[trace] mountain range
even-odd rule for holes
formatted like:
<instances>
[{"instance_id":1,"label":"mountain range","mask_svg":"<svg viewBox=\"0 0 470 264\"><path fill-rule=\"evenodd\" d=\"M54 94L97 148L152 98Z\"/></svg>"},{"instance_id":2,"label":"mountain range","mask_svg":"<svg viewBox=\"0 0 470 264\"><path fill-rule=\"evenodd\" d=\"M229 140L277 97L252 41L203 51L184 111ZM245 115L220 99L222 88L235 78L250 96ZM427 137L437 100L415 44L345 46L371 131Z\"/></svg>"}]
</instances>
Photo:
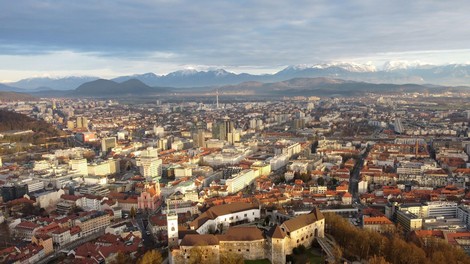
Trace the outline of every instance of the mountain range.
<instances>
[{"instance_id":1,"label":"mountain range","mask_svg":"<svg viewBox=\"0 0 470 264\"><path fill-rule=\"evenodd\" d=\"M244 82L239 84L214 87L174 88L170 87L151 87L136 79L132 79L121 82L101 79L95 80L81 85L74 90L60 91L52 90L31 92L30 94L37 97L101 97L106 98L139 97L151 98L161 96L214 96L217 89L222 96L256 96L265 98L270 97L291 96L362 96L367 93L394 94L399 94L415 92L419 92L440 93L446 91L452 91L456 92L469 91L470 87L453 87L433 85L403 84L378 84L322 77L314 78L295 78L284 81L266 83L254 81Z\"/></svg>"},{"instance_id":2,"label":"mountain range","mask_svg":"<svg viewBox=\"0 0 470 264\"><path fill-rule=\"evenodd\" d=\"M470 85L470 65L454 64L438 66L432 65L424 65L417 63L388 62L380 70L371 64L338 63L290 66L274 74L255 75L246 73L237 74L221 69L204 71L190 70L182 70L163 75L157 75L153 73L148 73L117 77L110 80L119 83L133 79L138 80L150 87L172 87L179 88L212 87L238 84L251 81L267 83L283 81L295 78L309 78L324 77L371 83L380 83L403 84L411 83L418 84L430 84L450 86ZM100 79L97 77L73 77L51 78L46 77L25 79L16 82L0 84L0 91L21 91L56 90L72 90L85 83Z\"/></svg>"},{"instance_id":3,"label":"mountain range","mask_svg":"<svg viewBox=\"0 0 470 264\"><path fill-rule=\"evenodd\" d=\"M223 86L218 89L219 93L228 95L233 94L257 95L272 96L276 97L281 96L362 96L367 93L394 94L410 93L427 91L431 93L447 91L461 92L462 91L469 91L470 87L450 87L431 85L405 84L378 84L337 79L321 77L315 78L295 78L284 81L271 83L251 82L247 82L236 85Z\"/></svg>"}]
</instances>

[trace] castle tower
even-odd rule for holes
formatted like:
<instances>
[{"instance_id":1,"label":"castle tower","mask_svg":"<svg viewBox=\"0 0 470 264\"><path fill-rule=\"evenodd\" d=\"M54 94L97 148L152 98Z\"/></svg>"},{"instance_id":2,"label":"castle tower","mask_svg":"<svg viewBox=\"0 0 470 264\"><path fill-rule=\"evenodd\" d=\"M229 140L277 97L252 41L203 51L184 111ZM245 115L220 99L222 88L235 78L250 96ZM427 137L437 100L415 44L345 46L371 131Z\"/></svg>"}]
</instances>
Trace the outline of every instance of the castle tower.
<instances>
[{"instance_id":1,"label":"castle tower","mask_svg":"<svg viewBox=\"0 0 470 264\"><path fill-rule=\"evenodd\" d=\"M175 212L171 212L169 206L168 202L167 204L167 229L168 243L168 247L169 249L174 246L178 246L178 216Z\"/></svg>"}]
</instances>

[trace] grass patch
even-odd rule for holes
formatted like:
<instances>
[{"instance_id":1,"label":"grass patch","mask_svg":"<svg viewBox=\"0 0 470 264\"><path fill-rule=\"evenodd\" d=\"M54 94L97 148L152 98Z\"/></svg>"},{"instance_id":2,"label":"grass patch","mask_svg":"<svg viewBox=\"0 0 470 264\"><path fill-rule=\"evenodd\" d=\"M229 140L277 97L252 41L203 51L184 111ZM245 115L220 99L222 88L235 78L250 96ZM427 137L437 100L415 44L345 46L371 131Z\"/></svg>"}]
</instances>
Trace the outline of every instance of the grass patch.
<instances>
[{"instance_id":1,"label":"grass patch","mask_svg":"<svg viewBox=\"0 0 470 264\"><path fill-rule=\"evenodd\" d=\"M310 258L310 263L312 264L316 264L325 263L325 261L324 257L314 252L310 251L308 253L309 260Z\"/></svg>"}]
</instances>

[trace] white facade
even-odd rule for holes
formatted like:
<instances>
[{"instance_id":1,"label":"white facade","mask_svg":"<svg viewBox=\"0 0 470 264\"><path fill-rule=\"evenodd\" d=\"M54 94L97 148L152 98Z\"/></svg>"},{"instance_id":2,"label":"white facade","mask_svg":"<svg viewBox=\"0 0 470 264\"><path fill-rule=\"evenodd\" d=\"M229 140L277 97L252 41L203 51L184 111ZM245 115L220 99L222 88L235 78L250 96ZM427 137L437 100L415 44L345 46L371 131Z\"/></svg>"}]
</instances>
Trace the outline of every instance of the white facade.
<instances>
[{"instance_id":1,"label":"white facade","mask_svg":"<svg viewBox=\"0 0 470 264\"><path fill-rule=\"evenodd\" d=\"M175 168L174 170L175 178L186 177L191 177L192 175L192 169L190 168L185 167L181 167L179 168Z\"/></svg>"},{"instance_id":2,"label":"white facade","mask_svg":"<svg viewBox=\"0 0 470 264\"><path fill-rule=\"evenodd\" d=\"M167 217L167 226L168 242L168 247L178 245L178 216L175 214L168 214Z\"/></svg>"},{"instance_id":3,"label":"white facade","mask_svg":"<svg viewBox=\"0 0 470 264\"><path fill-rule=\"evenodd\" d=\"M366 193L368 189L368 182L363 180L362 180L358 182L358 193L361 194Z\"/></svg>"},{"instance_id":4,"label":"white facade","mask_svg":"<svg viewBox=\"0 0 470 264\"><path fill-rule=\"evenodd\" d=\"M196 230L200 234L208 234L211 229L215 230L222 226L225 228L230 226L231 224L242 221L253 222L256 220L260 219L260 208L252 209L243 211L231 213L219 216L217 218L208 220Z\"/></svg>"},{"instance_id":5,"label":"white facade","mask_svg":"<svg viewBox=\"0 0 470 264\"><path fill-rule=\"evenodd\" d=\"M88 176L88 167L87 160L85 159L72 159L74 160L70 160L70 164L71 170L76 171L77 174L84 176Z\"/></svg>"},{"instance_id":6,"label":"white facade","mask_svg":"<svg viewBox=\"0 0 470 264\"><path fill-rule=\"evenodd\" d=\"M273 171L276 170L277 170L287 165L287 164L289 160L289 156L286 154L280 154L282 155L277 155L275 156L269 161L272 169Z\"/></svg>"},{"instance_id":7,"label":"white facade","mask_svg":"<svg viewBox=\"0 0 470 264\"><path fill-rule=\"evenodd\" d=\"M227 191L230 193L234 193L239 191L248 186L257 178L255 172L254 174L254 170L249 169L241 171L237 174L233 175L230 179L227 179L225 183L227 187Z\"/></svg>"},{"instance_id":8,"label":"white facade","mask_svg":"<svg viewBox=\"0 0 470 264\"><path fill-rule=\"evenodd\" d=\"M112 159L104 161L97 163L95 163L88 165L88 173L89 175L102 176L106 176L120 172L119 160L115 160Z\"/></svg>"},{"instance_id":9,"label":"white facade","mask_svg":"<svg viewBox=\"0 0 470 264\"><path fill-rule=\"evenodd\" d=\"M36 197L36 201L40 208L42 208L55 207L59 201L61 196L61 195L65 194L63 189L59 189L58 191L50 191L35 195Z\"/></svg>"},{"instance_id":10,"label":"white facade","mask_svg":"<svg viewBox=\"0 0 470 264\"><path fill-rule=\"evenodd\" d=\"M140 174L145 177L150 177L152 178L161 177L162 173L162 160L158 158L158 154L157 149L150 148L146 149L148 150L142 151L140 156L137 160L137 166L139 166Z\"/></svg>"},{"instance_id":11,"label":"white facade","mask_svg":"<svg viewBox=\"0 0 470 264\"><path fill-rule=\"evenodd\" d=\"M37 192L35 191L43 190L45 186L43 181L35 180L31 179L33 178L29 178L22 181L22 182L27 185L28 191L28 193Z\"/></svg>"}]
</instances>

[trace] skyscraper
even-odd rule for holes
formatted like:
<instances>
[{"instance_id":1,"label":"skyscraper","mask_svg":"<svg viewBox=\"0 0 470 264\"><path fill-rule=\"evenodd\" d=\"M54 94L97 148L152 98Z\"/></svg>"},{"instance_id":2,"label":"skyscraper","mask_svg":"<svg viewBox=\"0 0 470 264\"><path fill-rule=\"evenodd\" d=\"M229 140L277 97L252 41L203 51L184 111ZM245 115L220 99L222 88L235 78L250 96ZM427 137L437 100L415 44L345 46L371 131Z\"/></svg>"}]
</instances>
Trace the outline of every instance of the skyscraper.
<instances>
[{"instance_id":1,"label":"skyscraper","mask_svg":"<svg viewBox=\"0 0 470 264\"><path fill-rule=\"evenodd\" d=\"M194 145L198 147L205 147L205 131L203 129L199 129L193 133L193 137Z\"/></svg>"},{"instance_id":2,"label":"skyscraper","mask_svg":"<svg viewBox=\"0 0 470 264\"><path fill-rule=\"evenodd\" d=\"M108 152L109 151L113 148L117 146L117 142L116 137L106 137L108 138L103 138L101 142L102 147L102 151L104 152Z\"/></svg>"},{"instance_id":3,"label":"skyscraper","mask_svg":"<svg viewBox=\"0 0 470 264\"><path fill-rule=\"evenodd\" d=\"M162 160L158 158L158 154L157 149L151 148L146 149L148 150L142 151L142 152L140 156L137 160L137 166L139 166L140 174L145 177L152 178L152 179L157 180L162 174Z\"/></svg>"},{"instance_id":4,"label":"skyscraper","mask_svg":"<svg viewBox=\"0 0 470 264\"><path fill-rule=\"evenodd\" d=\"M228 117L226 117L222 120L217 121L214 127L213 128L213 138L216 138L222 140L228 140L228 134L232 132L234 129L234 123L231 121L230 121Z\"/></svg>"}]
</instances>

